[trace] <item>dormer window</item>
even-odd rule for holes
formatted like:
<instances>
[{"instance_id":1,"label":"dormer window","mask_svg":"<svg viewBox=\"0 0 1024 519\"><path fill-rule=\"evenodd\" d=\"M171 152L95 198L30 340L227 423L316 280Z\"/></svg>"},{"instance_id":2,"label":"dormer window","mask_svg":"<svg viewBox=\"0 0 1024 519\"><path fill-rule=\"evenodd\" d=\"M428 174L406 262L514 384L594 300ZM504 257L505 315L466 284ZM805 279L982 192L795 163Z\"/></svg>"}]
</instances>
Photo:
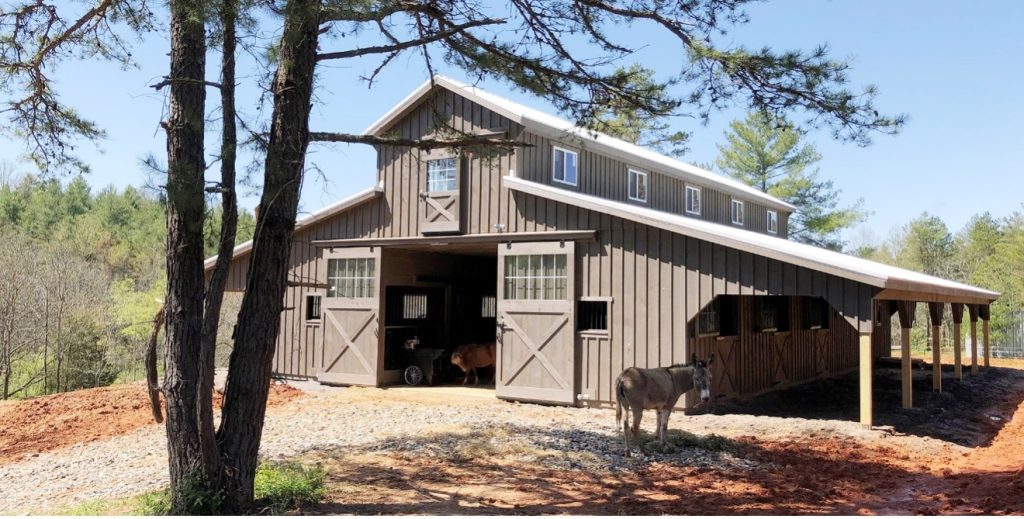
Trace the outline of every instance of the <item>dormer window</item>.
<instances>
[{"instance_id":1,"label":"dormer window","mask_svg":"<svg viewBox=\"0 0 1024 519\"><path fill-rule=\"evenodd\" d=\"M767 232L773 234L778 234L778 216L777 212L772 210L767 210Z\"/></svg>"},{"instance_id":2,"label":"dormer window","mask_svg":"<svg viewBox=\"0 0 1024 519\"><path fill-rule=\"evenodd\" d=\"M731 220L733 224L738 225L744 225L744 202L742 201L733 199L731 203Z\"/></svg>"},{"instance_id":3,"label":"dormer window","mask_svg":"<svg viewBox=\"0 0 1024 519\"><path fill-rule=\"evenodd\" d=\"M648 198L647 175L645 172L629 169L628 172L628 196L630 200L640 202L646 203Z\"/></svg>"},{"instance_id":4,"label":"dormer window","mask_svg":"<svg viewBox=\"0 0 1024 519\"><path fill-rule=\"evenodd\" d=\"M701 189L693 186L685 186L685 210L687 214L700 215L701 213Z\"/></svg>"},{"instance_id":5,"label":"dormer window","mask_svg":"<svg viewBox=\"0 0 1024 519\"><path fill-rule=\"evenodd\" d=\"M554 147L553 156L553 181L561 183L576 186L578 182L578 156L576 152L571 151L558 147Z\"/></svg>"}]
</instances>

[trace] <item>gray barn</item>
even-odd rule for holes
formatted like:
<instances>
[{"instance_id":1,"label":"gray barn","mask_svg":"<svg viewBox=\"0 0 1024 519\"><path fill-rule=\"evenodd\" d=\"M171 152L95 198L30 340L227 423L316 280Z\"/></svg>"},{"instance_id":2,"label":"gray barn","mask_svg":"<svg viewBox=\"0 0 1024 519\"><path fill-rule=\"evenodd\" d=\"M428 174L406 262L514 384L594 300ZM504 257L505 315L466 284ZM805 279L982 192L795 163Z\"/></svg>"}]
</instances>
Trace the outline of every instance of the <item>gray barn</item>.
<instances>
[{"instance_id":1,"label":"gray barn","mask_svg":"<svg viewBox=\"0 0 1024 519\"><path fill-rule=\"evenodd\" d=\"M468 149L424 151L406 148L378 147L377 185L299 221L291 253L291 270L273 370L282 377L313 378L329 384L384 385L399 383L410 356L402 348L407 339L448 351L460 343L497 341L496 397L572 405L611 404L613 379L625 368L664 366L715 353L713 391L716 396L750 395L858 368L861 373L861 420L871 423L871 370L874 360L890 353L890 317L897 311L908 334L915 302L929 303L934 319L941 320L943 304L951 304L953 319L959 323L967 306L973 332L979 317L984 322L986 362L988 305L999 294L789 241L786 229L792 206L745 185L608 136L576 128L573 124L441 76L425 83L364 133L416 138L432 134L440 121L462 132L513 138L532 145L501 152ZM228 290L244 290L251 242L236 248ZM909 341L904 341L904 383L909 384ZM911 405L909 385L905 385L904 404Z\"/></svg>"}]
</instances>

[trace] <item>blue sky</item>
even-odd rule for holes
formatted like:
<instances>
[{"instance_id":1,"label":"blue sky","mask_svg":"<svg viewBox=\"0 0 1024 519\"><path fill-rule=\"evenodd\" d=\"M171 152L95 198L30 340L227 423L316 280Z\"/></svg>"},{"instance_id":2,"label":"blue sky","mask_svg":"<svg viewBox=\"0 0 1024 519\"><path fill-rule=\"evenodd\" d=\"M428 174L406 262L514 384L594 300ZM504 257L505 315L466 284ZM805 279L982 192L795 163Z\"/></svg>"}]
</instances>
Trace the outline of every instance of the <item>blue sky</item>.
<instances>
[{"instance_id":1,"label":"blue sky","mask_svg":"<svg viewBox=\"0 0 1024 519\"><path fill-rule=\"evenodd\" d=\"M820 43L829 43L834 56L853 58L852 85L858 87L871 83L881 88L877 106L887 113L906 112L911 118L904 131L896 137L877 135L872 146L864 148L833 141L825 131L809 135L825 158L819 164L822 176L834 180L846 204L862 198L872 215L864 225L846 234L854 246L867 237L884 238L891 229L926 211L941 216L954 231L976 213L988 211L999 217L1021 209L1024 201L1024 160L1020 151L1024 136L1024 103L1018 89L1024 82L1024 38L1019 27L1024 15L1023 2L857 1L825 1L777 0L749 7L751 22L732 31L727 41L752 47L810 48ZM66 100L106 129L110 137L101 143L102 153L86 147L82 154L94 170L89 180L95 186L140 184L146 179L139 160L148 153L163 155L164 137L158 126L166 105L165 97L149 88L167 69L167 42L160 36L151 36L134 51L141 67L125 71L107 63L83 62L66 64L56 75ZM360 132L422 82L427 74L417 54L410 53L396 61L370 89L356 78L372 70L376 61L332 62L320 70L318 97L311 125L313 130ZM307 213L372 184L376 159L370 146L312 145L310 159L321 171L307 176L300 209ZM611 33L643 49L635 56L645 65L667 75L680 70L679 45L668 35L621 26ZM689 162L713 162L727 122L743 114L738 110L715 114L707 127L685 118L673 121L677 128L694 132ZM495 83L486 83L483 88L553 113L548 103ZM0 159L12 161L23 151L18 142L0 142ZM342 50L356 43L351 39L324 46L323 50ZM439 71L460 79L461 73L441 65ZM240 104L253 116L255 103L251 99ZM252 207L258 198L249 195L242 205ZM208 62L214 67L220 58L213 52Z\"/></svg>"}]
</instances>

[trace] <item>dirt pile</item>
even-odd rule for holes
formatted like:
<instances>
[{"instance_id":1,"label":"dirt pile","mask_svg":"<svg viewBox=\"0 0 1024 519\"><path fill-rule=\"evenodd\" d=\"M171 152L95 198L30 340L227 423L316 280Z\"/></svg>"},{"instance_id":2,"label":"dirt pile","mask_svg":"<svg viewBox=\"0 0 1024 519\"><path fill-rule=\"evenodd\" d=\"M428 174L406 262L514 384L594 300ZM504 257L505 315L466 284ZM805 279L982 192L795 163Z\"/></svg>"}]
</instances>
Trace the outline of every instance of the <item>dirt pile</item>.
<instances>
[{"instance_id":1,"label":"dirt pile","mask_svg":"<svg viewBox=\"0 0 1024 519\"><path fill-rule=\"evenodd\" d=\"M144 383L140 382L57 394L16 402L9 402L0 407L0 465L36 454L76 444L122 435L144 426L154 424ZM268 405L275 406L290 401L302 392L285 384L272 384ZM219 396L216 401L219 406Z\"/></svg>"}]
</instances>

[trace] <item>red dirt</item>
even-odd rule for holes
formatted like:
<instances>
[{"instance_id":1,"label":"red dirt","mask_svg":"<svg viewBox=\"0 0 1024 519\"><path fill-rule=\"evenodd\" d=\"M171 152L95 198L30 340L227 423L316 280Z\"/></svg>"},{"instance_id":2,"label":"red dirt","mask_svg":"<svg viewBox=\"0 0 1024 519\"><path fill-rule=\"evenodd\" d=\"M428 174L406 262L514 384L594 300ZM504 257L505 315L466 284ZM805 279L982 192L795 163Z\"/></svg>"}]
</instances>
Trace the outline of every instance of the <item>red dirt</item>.
<instances>
[{"instance_id":1,"label":"red dirt","mask_svg":"<svg viewBox=\"0 0 1024 519\"><path fill-rule=\"evenodd\" d=\"M0 409L0 465L12 462L25 457L81 443L95 441L125 434L144 426L154 424L144 383L132 383L45 396L17 402L5 402ZM275 406L290 401L302 393L298 390L282 383L272 385L268 405ZM221 401L217 397L216 406Z\"/></svg>"}]
</instances>

